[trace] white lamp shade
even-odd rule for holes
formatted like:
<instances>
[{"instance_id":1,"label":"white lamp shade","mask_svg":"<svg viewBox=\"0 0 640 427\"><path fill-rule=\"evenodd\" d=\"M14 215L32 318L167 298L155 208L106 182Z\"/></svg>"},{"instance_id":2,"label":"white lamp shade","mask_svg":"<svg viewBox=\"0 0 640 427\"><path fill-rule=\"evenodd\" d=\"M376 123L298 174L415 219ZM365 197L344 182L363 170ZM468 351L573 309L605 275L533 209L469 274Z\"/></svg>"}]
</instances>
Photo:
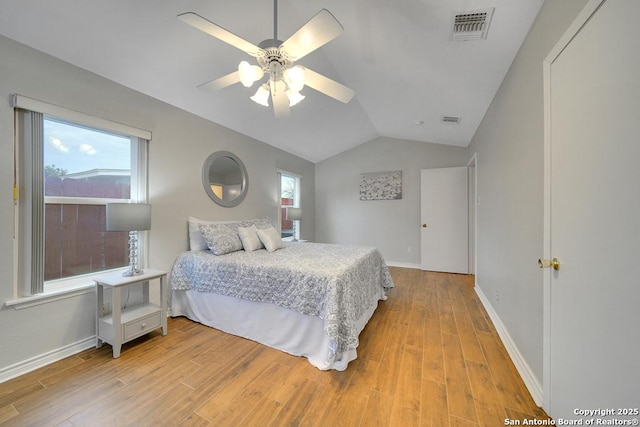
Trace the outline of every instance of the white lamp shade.
<instances>
[{"instance_id":1,"label":"white lamp shade","mask_svg":"<svg viewBox=\"0 0 640 427\"><path fill-rule=\"evenodd\" d=\"M295 92L299 92L304 86L304 69L299 66L295 66L291 68L284 71L284 78L289 88L290 89Z\"/></svg>"},{"instance_id":2,"label":"white lamp shade","mask_svg":"<svg viewBox=\"0 0 640 427\"><path fill-rule=\"evenodd\" d=\"M292 107L302 101L305 97L298 92L293 91L289 89L285 92L290 102L289 106Z\"/></svg>"},{"instance_id":3,"label":"white lamp shade","mask_svg":"<svg viewBox=\"0 0 640 427\"><path fill-rule=\"evenodd\" d=\"M301 220L302 218L302 209L300 208L289 207L286 211L286 219L289 220Z\"/></svg>"},{"instance_id":4,"label":"white lamp shade","mask_svg":"<svg viewBox=\"0 0 640 427\"><path fill-rule=\"evenodd\" d=\"M254 82L262 78L264 74L263 70L258 66L254 65L250 65L247 61L241 61L238 67L238 73L241 83L246 87L251 87Z\"/></svg>"},{"instance_id":5,"label":"white lamp shade","mask_svg":"<svg viewBox=\"0 0 640 427\"><path fill-rule=\"evenodd\" d=\"M254 95L254 96L250 97L250 99L257 103L266 107L270 106L269 105L268 100L270 93L267 85L263 85L258 88L258 89Z\"/></svg>"},{"instance_id":6,"label":"white lamp shade","mask_svg":"<svg viewBox=\"0 0 640 427\"><path fill-rule=\"evenodd\" d=\"M123 203L108 203L106 206L106 227L107 231L133 231L150 230L151 226L151 204Z\"/></svg>"}]
</instances>

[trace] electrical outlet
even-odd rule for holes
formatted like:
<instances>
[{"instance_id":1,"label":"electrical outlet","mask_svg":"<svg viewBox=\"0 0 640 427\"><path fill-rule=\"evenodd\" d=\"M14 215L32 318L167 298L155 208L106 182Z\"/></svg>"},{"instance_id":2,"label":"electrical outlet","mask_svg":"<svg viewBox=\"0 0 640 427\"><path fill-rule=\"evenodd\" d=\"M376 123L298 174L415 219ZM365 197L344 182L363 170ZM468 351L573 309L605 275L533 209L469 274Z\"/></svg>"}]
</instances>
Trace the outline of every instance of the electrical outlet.
<instances>
[{"instance_id":1,"label":"electrical outlet","mask_svg":"<svg viewBox=\"0 0 640 427\"><path fill-rule=\"evenodd\" d=\"M500 301L500 293L498 289L497 291L496 289L495 296L496 301Z\"/></svg>"},{"instance_id":2,"label":"electrical outlet","mask_svg":"<svg viewBox=\"0 0 640 427\"><path fill-rule=\"evenodd\" d=\"M111 303L107 302L103 304L102 309L102 315L106 315L110 313L111 312L110 308L110 304Z\"/></svg>"},{"instance_id":3,"label":"electrical outlet","mask_svg":"<svg viewBox=\"0 0 640 427\"><path fill-rule=\"evenodd\" d=\"M412 252L412 247L409 246L407 249L407 253L411 254Z\"/></svg>"}]
</instances>

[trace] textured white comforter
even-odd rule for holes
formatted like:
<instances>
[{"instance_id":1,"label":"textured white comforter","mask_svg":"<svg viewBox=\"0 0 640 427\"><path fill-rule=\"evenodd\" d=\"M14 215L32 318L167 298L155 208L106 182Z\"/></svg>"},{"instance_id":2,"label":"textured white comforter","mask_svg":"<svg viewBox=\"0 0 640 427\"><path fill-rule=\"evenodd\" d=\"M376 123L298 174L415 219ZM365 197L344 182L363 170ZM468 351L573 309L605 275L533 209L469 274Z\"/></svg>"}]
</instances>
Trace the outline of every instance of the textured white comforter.
<instances>
[{"instance_id":1,"label":"textured white comforter","mask_svg":"<svg viewBox=\"0 0 640 427\"><path fill-rule=\"evenodd\" d=\"M245 300L270 303L308 315L317 316L323 319L325 333L336 343L335 351L342 352L358 347L358 329L356 324L366 310L378 301L386 299L385 292L394 286L384 259L376 248L369 247L305 243L289 243L286 248L273 252L262 250L251 252L239 251L219 256L214 255L209 251L191 251L180 254L173 267L170 277L171 288L175 290L196 290L202 292L212 292Z\"/></svg>"}]
</instances>

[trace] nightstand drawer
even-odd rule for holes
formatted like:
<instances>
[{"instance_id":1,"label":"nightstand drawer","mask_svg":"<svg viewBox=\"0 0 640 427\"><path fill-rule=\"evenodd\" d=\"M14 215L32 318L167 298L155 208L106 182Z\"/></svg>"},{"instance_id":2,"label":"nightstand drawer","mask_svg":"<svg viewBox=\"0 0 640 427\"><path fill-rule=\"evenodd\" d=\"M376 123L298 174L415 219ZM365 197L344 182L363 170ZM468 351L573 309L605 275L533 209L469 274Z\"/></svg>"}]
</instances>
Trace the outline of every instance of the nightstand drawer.
<instances>
[{"instance_id":1,"label":"nightstand drawer","mask_svg":"<svg viewBox=\"0 0 640 427\"><path fill-rule=\"evenodd\" d=\"M161 314L159 310L158 312L151 314L147 316L124 324L124 332L123 341L127 341L137 337L145 334L161 326Z\"/></svg>"}]
</instances>

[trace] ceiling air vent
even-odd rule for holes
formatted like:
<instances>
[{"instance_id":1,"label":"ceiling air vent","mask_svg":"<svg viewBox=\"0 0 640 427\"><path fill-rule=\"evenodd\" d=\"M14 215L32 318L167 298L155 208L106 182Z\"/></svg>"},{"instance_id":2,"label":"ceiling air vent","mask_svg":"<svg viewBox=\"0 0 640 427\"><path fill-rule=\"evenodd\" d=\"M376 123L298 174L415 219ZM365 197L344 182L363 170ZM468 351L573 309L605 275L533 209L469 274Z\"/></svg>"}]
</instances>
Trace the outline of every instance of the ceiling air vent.
<instances>
[{"instance_id":1,"label":"ceiling air vent","mask_svg":"<svg viewBox=\"0 0 640 427\"><path fill-rule=\"evenodd\" d=\"M460 124L462 118L461 117L451 116L442 116L441 121L446 124L451 124L456 125Z\"/></svg>"},{"instance_id":2,"label":"ceiling air vent","mask_svg":"<svg viewBox=\"0 0 640 427\"><path fill-rule=\"evenodd\" d=\"M468 41L486 39L494 8L489 8L485 9L466 12L460 12L454 13L452 20L452 40L457 41Z\"/></svg>"}]
</instances>

